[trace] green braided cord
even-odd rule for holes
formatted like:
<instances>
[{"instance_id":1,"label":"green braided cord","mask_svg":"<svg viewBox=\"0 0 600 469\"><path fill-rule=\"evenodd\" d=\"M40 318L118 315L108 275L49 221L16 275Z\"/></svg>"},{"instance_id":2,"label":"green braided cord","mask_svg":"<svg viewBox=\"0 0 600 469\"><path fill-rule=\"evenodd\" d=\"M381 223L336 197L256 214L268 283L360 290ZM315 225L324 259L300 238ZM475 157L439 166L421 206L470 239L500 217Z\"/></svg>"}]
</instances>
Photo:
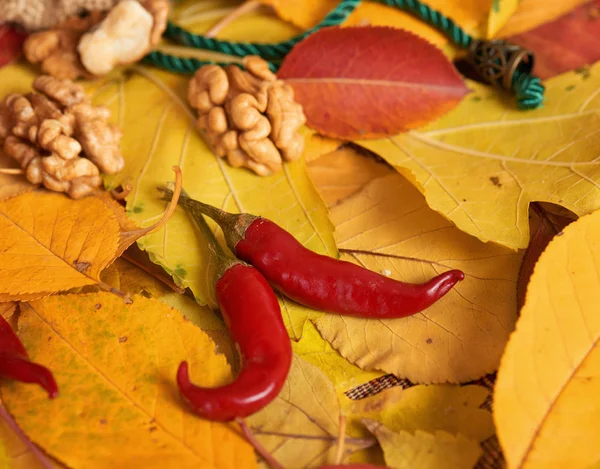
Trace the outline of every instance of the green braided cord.
<instances>
[{"instance_id":1,"label":"green braided cord","mask_svg":"<svg viewBox=\"0 0 600 469\"><path fill-rule=\"evenodd\" d=\"M321 23L299 35L285 41L273 44L252 43L238 42L230 42L202 36L191 33L170 22L168 23L164 36L186 46L213 51L235 56L243 57L249 55L257 55L265 59L271 60L284 58L295 45L311 34L324 27L338 25L342 23L355 9L360 4L361 0L342 0L335 9L328 14Z\"/></svg>"},{"instance_id":2,"label":"green braided cord","mask_svg":"<svg viewBox=\"0 0 600 469\"><path fill-rule=\"evenodd\" d=\"M408 11L419 17L427 23L435 27L445 33L454 43L463 48L468 48L472 41L472 37L455 23L455 22L441 13L416 0L377 0L381 3Z\"/></svg>"},{"instance_id":3,"label":"green braided cord","mask_svg":"<svg viewBox=\"0 0 600 469\"><path fill-rule=\"evenodd\" d=\"M187 58L169 55L155 50L146 55L141 62L161 68L172 72L186 74L192 74L203 65L214 64L221 66L225 66L233 64L243 68L243 65L235 62L223 62L205 61L194 58ZM268 62L270 70L274 72L278 69L272 62Z\"/></svg>"},{"instance_id":4,"label":"green braided cord","mask_svg":"<svg viewBox=\"0 0 600 469\"><path fill-rule=\"evenodd\" d=\"M444 32L456 45L466 49L471 45L473 38L453 21L441 13L431 8L417 0L377 0L387 5L408 11L416 15L429 24ZM516 96L518 109L534 109L541 106L544 100L544 87L539 78L531 75L522 71L516 70L513 76L511 87Z\"/></svg>"},{"instance_id":5,"label":"green braided cord","mask_svg":"<svg viewBox=\"0 0 600 469\"><path fill-rule=\"evenodd\" d=\"M544 93L545 89L539 78L517 70L513 76L512 87L517 99L517 107L520 109L534 109L542 106L544 99Z\"/></svg>"}]
</instances>

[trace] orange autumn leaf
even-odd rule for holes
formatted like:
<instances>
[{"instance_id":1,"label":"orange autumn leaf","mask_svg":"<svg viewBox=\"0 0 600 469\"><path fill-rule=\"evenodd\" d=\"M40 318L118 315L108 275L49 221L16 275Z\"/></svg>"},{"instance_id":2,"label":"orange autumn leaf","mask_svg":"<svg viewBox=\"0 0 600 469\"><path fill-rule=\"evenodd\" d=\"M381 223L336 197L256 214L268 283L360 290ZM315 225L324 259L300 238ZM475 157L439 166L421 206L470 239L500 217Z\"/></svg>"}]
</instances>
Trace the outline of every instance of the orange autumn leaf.
<instances>
[{"instance_id":1,"label":"orange autumn leaf","mask_svg":"<svg viewBox=\"0 0 600 469\"><path fill-rule=\"evenodd\" d=\"M201 419L189 411L179 395L175 378L178 365L183 359L190 362L194 381L206 386L219 386L231 380L231 372L224 356L215 353L215 345L203 331L184 319L180 312L156 300L135 295L132 304L127 305L114 295L102 292L82 295L56 295L20 306L18 333L33 360L41 362L53 370L61 390L60 398L50 400L37 387L17 382L3 382L0 387L6 408L29 438L49 454L72 469L145 468L255 469L256 461L253 451L233 425Z\"/></svg>"},{"instance_id":2,"label":"orange autumn leaf","mask_svg":"<svg viewBox=\"0 0 600 469\"><path fill-rule=\"evenodd\" d=\"M453 66L439 49L412 33L387 27L366 27L346 28L332 27L323 29L313 34L299 44L286 57L277 75L293 87L297 101L303 106L309 126L325 136L349 140L382 137L415 128L439 117L457 105L466 94L468 90Z\"/></svg>"},{"instance_id":3,"label":"orange autumn leaf","mask_svg":"<svg viewBox=\"0 0 600 469\"><path fill-rule=\"evenodd\" d=\"M161 227L169 217L176 205L172 204L159 222L147 228L139 229L127 218L124 210L119 204L103 195L76 200L61 195L44 191L35 191L0 202L0 301L32 300L53 293L87 285L99 284L111 289L100 281L99 274L105 268L129 246L139 238Z\"/></svg>"},{"instance_id":4,"label":"orange autumn leaf","mask_svg":"<svg viewBox=\"0 0 600 469\"><path fill-rule=\"evenodd\" d=\"M20 169L17 163L11 158L5 155L0 150L0 201L34 189L34 186L27 181L24 176L17 174L10 174Z\"/></svg>"}]
</instances>

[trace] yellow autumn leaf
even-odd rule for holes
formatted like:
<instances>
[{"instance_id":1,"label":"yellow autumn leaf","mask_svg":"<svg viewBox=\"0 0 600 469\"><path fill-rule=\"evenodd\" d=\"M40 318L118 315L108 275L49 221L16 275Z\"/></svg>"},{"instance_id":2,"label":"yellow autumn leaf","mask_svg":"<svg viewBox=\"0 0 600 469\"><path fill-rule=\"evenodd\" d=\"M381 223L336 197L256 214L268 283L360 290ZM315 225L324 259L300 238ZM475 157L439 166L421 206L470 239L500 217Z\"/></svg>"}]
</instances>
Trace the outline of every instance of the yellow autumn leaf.
<instances>
[{"instance_id":1,"label":"yellow autumn leaf","mask_svg":"<svg viewBox=\"0 0 600 469\"><path fill-rule=\"evenodd\" d=\"M573 10L578 6L589 2L589 0L554 0L550 2L543 0L520 0L517 8L515 12L497 34L498 37L507 37L519 34L554 20L563 15Z\"/></svg>"},{"instance_id":2,"label":"yellow autumn leaf","mask_svg":"<svg viewBox=\"0 0 600 469\"><path fill-rule=\"evenodd\" d=\"M393 432L405 431L411 433L421 430L428 433L443 431L453 435L461 434L480 443L492 436L495 432L491 413L481 407L491 392L484 387L476 385L459 386L455 385L418 385L403 389L399 386L387 389L373 396L352 402L348 409L349 422L365 419L376 420Z\"/></svg>"},{"instance_id":3,"label":"yellow autumn leaf","mask_svg":"<svg viewBox=\"0 0 600 469\"><path fill-rule=\"evenodd\" d=\"M589 76L571 72L546 81L546 101L542 108L525 112L514 107L514 97L504 96L495 89L472 82L468 86L474 91L451 112L427 127L379 140L356 142L379 155L416 183L425 195L430 206L454 222L460 229L485 241L494 241L514 249L527 247L529 239L528 206L531 201L551 202L565 207L579 215L589 213L600 206L600 166L599 159L600 135L597 130L600 113L600 62L589 69Z\"/></svg>"},{"instance_id":4,"label":"yellow autumn leaf","mask_svg":"<svg viewBox=\"0 0 600 469\"><path fill-rule=\"evenodd\" d=\"M319 194L326 204L330 208L350 196L358 192L374 179L392 174L394 170L384 162L377 161L374 154L367 155L365 150L362 155L353 148L344 147L338 150L326 153L307 164L307 171Z\"/></svg>"},{"instance_id":5,"label":"yellow autumn leaf","mask_svg":"<svg viewBox=\"0 0 600 469\"><path fill-rule=\"evenodd\" d=\"M472 469L483 452L477 442L462 435L454 436L442 431L437 431L432 434L418 430L413 434L405 431L393 432L380 423L372 420L365 419L364 423L371 432L375 434L384 451L386 463L393 469Z\"/></svg>"},{"instance_id":6,"label":"yellow autumn leaf","mask_svg":"<svg viewBox=\"0 0 600 469\"><path fill-rule=\"evenodd\" d=\"M334 385L323 371L295 354L286 383L277 398L261 411L248 418L248 423L260 443L287 469L301 469L317 467L334 461L339 431L339 422L340 408ZM346 455L375 444L372 437L354 438L351 432L344 445Z\"/></svg>"},{"instance_id":7,"label":"yellow autumn leaf","mask_svg":"<svg viewBox=\"0 0 600 469\"><path fill-rule=\"evenodd\" d=\"M408 30L439 46L445 46L448 42L448 37L435 28L416 16L397 8L384 5L379 2L363 1L342 25L345 26L359 26L366 25L389 26ZM487 27L488 15L492 6L492 0L470 0L466 1L454 0L427 0L426 5L449 17L468 33L478 37L484 37ZM336 0L260 0L263 4L272 6L280 17L304 30L314 26L340 3ZM499 25L508 17L499 17L497 21ZM452 49L447 49L447 54L454 55Z\"/></svg>"},{"instance_id":8,"label":"yellow autumn leaf","mask_svg":"<svg viewBox=\"0 0 600 469\"><path fill-rule=\"evenodd\" d=\"M215 343L217 352L225 355L231 366L235 368L238 364L237 353L233 344L226 326L220 317L208 307L199 304L190 297L175 292L169 287L138 267L123 258L119 258L101 273L101 280L106 284L130 295L140 295L154 298L181 312L184 317L204 331ZM88 287L84 292L99 291L98 287Z\"/></svg>"},{"instance_id":9,"label":"yellow autumn leaf","mask_svg":"<svg viewBox=\"0 0 600 469\"><path fill-rule=\"evenodd\" d=\"M492 4L489 13L487 24L486 37L489 38L495 37L497 33L512 17L512 16L519 6L520 0L492 0Z\"/></svg>"},{"instance_id":10,"label":"yellow autumn leaf","mask_svg":"<svg viewBox=\"0 0 600 469\"><path fill-rule=\"evenodd\" d=\"M63 469L65 468L54 460L52 460L39 449L33 443L24 441L25 436L16 432L18 431L6 420L6 416L0 415L0 468L5 469L47 469L51 467L55 469ZM0 402L0 414L5 414L6 411ZM16 425L13 421L12 425Z\"/></svg>"},{"instance_id":11,"label":"yellow autumn leaf","mask_svg":"<svg viewBox=\"0 0 600 469\"><path fill-rule=\"evenodd\" d=\"M600 261L600 212L597 211L572 223L564 229L563 234L554 238L539 258L528 286L526 298L515 332L511 336L499 369L494 401L494 417L498 434L509 468L585 468L595 463L600 456L600 430L598 426L600 407L597 397L600 391L600 316L597 311L600 300L600 279L597 272Z\"/></svg>"},{"instance_id":12,"label":"yellow autumn leaf","mask_svg":"<svg viewBox=\"0 0 600 469\"><path fill-rule=\"evenodd\" d=\"M192 414L179 397L175 380L176 370L182 360L190 361L193 382L206 386L223 385L232 378L224 356L213 353L214 344L202 331L183 319L180 313L157 301L136 296L130 306L111 293L94 293L81 295L60 295L21 305L18 333L33 360L51 368L60 388L59 398L50 401L38 387L15 382L3 383L1 394L6 407L26 434L47 452L72 468L125 468L129 467L228 468L235 469L257 467L252 449L231 425L206 421Z\"/></svg>"},{"instance_id":13,"label":"yellow autumn leaf","mask_svg":"<svg viewBox=\"0 0 600 469\"><path fill-rule=\"evenodd\" d=\"M304 335L300 341L292 343L292 347L295 354L322 370L331 381L335 388L340 402L348 404L350 400L346 398L344 393L355 387L372 380L383 376L383 372L373 371L366 371L352 364L345 359L335 350L331 346L328 342L321 337L313 324L310 322L305 326Z\"/></svg>"},{"instance_id":14,"label":"yellow autumn leaf","mask_svg":"<svg viewBox=\"0 0 600 469\"><path fill-rule=\"evenodd\" d=\"M165 208L156 188L170 180L169 168L175 163L181 167L184 178L184 187L191 197L233 212L243 211L267 217L289 231L311 250L333 256L337 255L327 211L307 176L303 159L286 165L279 174L268 177L260 177L243 168L233 168L212 153L196 128L196 116L187 103L187 85L190 77L163 72L154 68L134 66L122 74L88 85L95 104L110 107L115 122L123 129L122 149L126 162L125 170L108 180L109 187L131 183L134 190L126 200L130 217L141 226L149 226ZM212 276L212 269L205 243L184 211L178 210L165 228L141 239L137 245L149 253L151 260L163 266L180 286L191 288L198 302L216 308ZM222 34L222 38L267 41L290 37L290 26L276 17L264 13L244 16ZM282 312L290 337L300 339L305 321L320 314L281 297ZM199 33L208 27L206 21L195 22L193 10L194 2L184 2L175 9L174 18L187 18L186 27ZM311 155L314 149L310 144L307 148ZM273 194L266 202L264 194ZM198 18L205 18L200 11Z\"/></svg>"},{"instance_id":15,"label":"yellow autumn leaf","mask_svg":"<svg viewBox=\"0 0 600 469\"><path fill-rule=\"evenodd\" d=\"M360 193L331 208L330 217L336 228L336 237L342 258L405 282L421 283L449 269L461 269L467 277L437 302L421 313L405 318L385 320L372 320L328 314L314 321L320 333L344 357L362 368L382 370L406 378L416 383L465 382L497 369L505 345L516 319L516 282L522 255L497 245L483 243L459 230L444 218L429 208L421 194L398 173L371 181Z\"/></svg>"}]
</instances>

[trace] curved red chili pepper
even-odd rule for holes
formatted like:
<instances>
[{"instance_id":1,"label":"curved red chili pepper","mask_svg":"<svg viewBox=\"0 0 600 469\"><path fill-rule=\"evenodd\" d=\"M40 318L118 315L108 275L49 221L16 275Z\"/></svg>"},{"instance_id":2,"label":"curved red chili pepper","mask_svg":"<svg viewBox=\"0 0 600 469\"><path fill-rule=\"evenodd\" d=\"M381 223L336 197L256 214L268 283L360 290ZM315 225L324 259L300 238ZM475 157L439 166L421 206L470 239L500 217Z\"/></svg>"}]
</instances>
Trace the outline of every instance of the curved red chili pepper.
<instances>
[{"instance_id":1,"label":"curved red chili pepper","mask_svg":"<svg viewBox=\"0 0 600 469\"><path fill-rule=\"evenodd\" d=\"M424 310L441 298L459 281L464 280L464 273L459 270L447 271L422 284L411 284L395 280L348 262L315 253L306 248L289 233L270 220L247 214L232 214L181 195L179 203L193 213L208 215L220 225L224 232L227 244L237 257L251 264L260 271L271 285L290 298L306 306L323 311L366 318L390 319L409 316ZM164 193L169 195L169 191L161 188Z\"/></svg>"},{"instance_id":2,"label":"curved red chili pepper","mask_svg":"<svg viewBox=\"0 0 600 469\"><path fill-rule=\"evenodd\" d=\"M248 416L263 408L278 395L288 375L292 358L291 344L282 319L280 307L276 295L263 276L253 267L239 261L227 258L220 248L202 216L196 220L213 252L221 264L219 270L223 271L215 283L217 300L219 307L234 343L238 345L242 360L242 370L231 384L215 388L205 388L194 385L190 382L187 362L181 362L177 374L177 381L180 392L195 413L208 420L227 421Z\"/></svg>"},{"instance_id":3,"label":"curved red chili pepper","mask_svg":"<svg viewBox=\"0 0 600 469\"><path fill-rule=\"evenodd\" d=\"M47 391L50 398L55 398L58 394L58 387L53 376L52 372L43 366L30 361L26 350L8 322L0 315L0 376L27 383L37 383Z\"/></svg>"},{"instance_id":4,"label":"curved red chili pepper","mask_svg":"<svg viewBox=\"0 0 600 469\"><path fill-rule=\"evenodd\" d=\"M291 364L292 351L290 341L282 320L280 308L276 296L262 275L252 267L239 263L226 270L216 284L217 298L220 309L234 342L238 345L243 361L243 368L233 383L217 388L200 388L190 383L187 363L183 362L179 367L177 378L181 392L195 412L207 419L225 421L248 416L261 409L278 395L287 377Z\"/></svg>"}]
</instances>

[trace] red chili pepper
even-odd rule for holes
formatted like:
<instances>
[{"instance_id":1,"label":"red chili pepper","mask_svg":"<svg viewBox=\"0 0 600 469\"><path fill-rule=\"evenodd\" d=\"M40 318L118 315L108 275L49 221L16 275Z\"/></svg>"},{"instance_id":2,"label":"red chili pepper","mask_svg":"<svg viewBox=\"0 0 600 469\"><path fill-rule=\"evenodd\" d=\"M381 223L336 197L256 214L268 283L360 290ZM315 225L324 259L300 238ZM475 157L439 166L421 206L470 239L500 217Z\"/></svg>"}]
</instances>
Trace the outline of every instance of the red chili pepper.
<instances>
[{"instance_id":1,"label":"red chili pepper","mask_svg":"<svg viewBox=\"0 0 600 469\"><path fill-rule=\"evenodd\" d=\"M232 214L181 195L179 203L192 213L208 215L220 225L224 232L227 244L237 257L251 264L262 273L271 285L290 298L306 306L323 311L368 318L389 319L409 316L426 309L447 293L457 282L464 279L464 273L459 270L449 270L422 284L411 284L395 280L348 262L315 253L306 248L289 233L270 220L248 214ZM168 201L171 195L168 189L160 188Z\"/></svg>"},{"instance_id":2,"label":"red chili pepper","mask_svg":"<svg viewBox=\"0 0 600 469\"><path fill-rule=\"evenodd\" d=\"M36 383L43 387L48 393L50 398L55 398L58 394L58 387L54 379L52 372L43 366L37 364L30 361L26 350L8 322L0 315L0 376L27 383Z\"/></svg>"},{"instance_id":3,"label":"red chili pepper","mask_svg":"<svg viewBox=\"0 0 600 469\"><path fill-rule=\"evenodd\" d=\"M243 368L232 383L218 388L202 388L191 383L188 374L188 366L185 361L180 364L177 375L178 386L183 397L197 414L209 420L227 421L248 416L263 408L278 395L287 377L291 365L292 353L291 344L281 316L281 311L275 294L263 276L255 268L237 260L227 258L214 237L201 214L194 218L201 229L220 265L215 286L219 306L234 343L238 345L242 358Z\"/></svg>"}]
</instances>

